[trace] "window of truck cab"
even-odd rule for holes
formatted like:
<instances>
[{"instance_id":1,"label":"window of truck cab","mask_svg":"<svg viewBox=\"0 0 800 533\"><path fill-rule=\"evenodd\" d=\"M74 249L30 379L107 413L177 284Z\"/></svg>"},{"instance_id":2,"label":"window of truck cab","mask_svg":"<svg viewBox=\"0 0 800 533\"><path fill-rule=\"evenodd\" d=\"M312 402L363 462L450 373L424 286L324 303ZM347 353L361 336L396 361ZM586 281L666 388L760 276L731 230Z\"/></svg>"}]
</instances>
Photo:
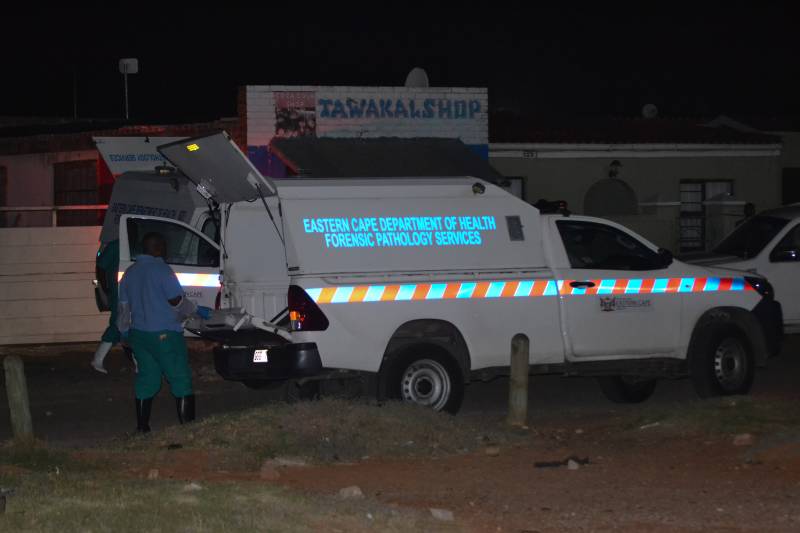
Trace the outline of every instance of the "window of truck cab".
<instances>
[{"instance_id":1,"label":"window of truck cab","mask_svg":"<svg viewBox=\"0 0 800 533\"><path fill-rule=\"evenodd\" d=\"M657 253L633 236L612 226L594 222L570 220L558 220L556 224L564 246L571 269L621 270L644 271L663 268L663 262Z\"/></svg>"},{"instance_id":2,"label":"window of truck cab","mask_svg":"<svg viewBox=\"0 0 800 533\"><path fill-rule=\"evenodd\" d=\"M145 235L152 232L161 234L167 242L167 253L164 259L166 263L173 265L208 267L219 267L219 252L212 244L195 232L181 225L167 221L150 219L128 218L127 223L128 241L131 260L135 261L135 257L143 253L142 241Z\"/></svg>"},{"instance_id":3,"label":"window of truck cab","mask_svg":"<svg viewBox=\"0 0 800 533\"><path fill-rule=\"evenodd\" d=\"M713 252L722 255L730 255L745 259L752 258L758 255L781 231L790 221L784 218L762 215L756 215L746 220L714 248Z\"/></svg>"}]
</instances>

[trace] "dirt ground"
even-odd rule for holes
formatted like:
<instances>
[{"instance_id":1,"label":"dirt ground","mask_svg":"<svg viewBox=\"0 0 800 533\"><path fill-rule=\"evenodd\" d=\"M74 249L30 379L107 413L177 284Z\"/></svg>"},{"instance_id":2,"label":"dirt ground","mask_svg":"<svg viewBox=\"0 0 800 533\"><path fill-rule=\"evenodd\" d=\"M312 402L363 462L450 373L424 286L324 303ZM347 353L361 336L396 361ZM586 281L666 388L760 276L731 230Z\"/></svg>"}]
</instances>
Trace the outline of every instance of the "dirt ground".
<instances>
[{"instance_id":1,"label":"dirt ground","mask_svg":"<svg viewBox=\"0 0 800 533\"><path fill-rule=\"evenodd\" d=\"M650 403L623 407L605 402L588 382L535 377L538 388L532 394L529 430L512 432L507 439L482 441L462 452L428 453L424 457L370 456L348 461L304 458L301 465L277 463L265 475L257 463L239 461L228 449L192 447L189 436L172 430L152 433L152 447L115 456L115 472L132 479L143 479L155 468L163 479L215 483L256 483L280 487L308 497L332 497L342 488L358 485L368 501L423 513L434 507L452 511L455 520L448 524L460 531L548 532L553 531L714 531L800 531L800 387L800 337L789 338L782 354L760 373L751 397L700 402L690 395L687 382L665 383ZM473 389L456 421L489 431L501 424L506 383L500 382ZM213 408L220 412L242 409L254 404L266 405L263 397L237 394L238 400ZM234 392L219 389L229 385L209 382L208 399ZM74 452L78 458L96 460L102 452L82 449ZM551 466L571 457L586 464Z\"/></svg>"},{"instance_id":2,"label":"dirt ground","mask_svg":"<svg viewBox=\"0 0 800 533\"><path fill-rule=\"evenodd\" d=\"M423 462L368 461L356 465L289 469L280 482L297 489L330 492L352 483L380 500L415 507L446 507L452 509L466 531L590 531L607 530L634 531L800 531L800 439L783 448L770 449L752 463L728 440L707 441L653 433L636 439L604 436L602 428L591 428L560 443L543 443L503 450L495 457L477 454ZM536 462L557 460L574 455L592 461L576 470L535 467Z\"/></svg>"},{"instance_id":3,"label":"dirt ground","mask_svg":"<svg viewBox=\"0 0 800 533\"><path fill-rule=\"evenodd\" d=\"M752 434L752 443L735 445L736 434L708 432L693 426L687 433L671 423L647 423L637 427L629 416L605 422L592 417L570 420L568 424L541 424L503 445L484 444L474 451L431 458L395 459L372 457L353 462L275 466L267 480L256 466L243 468L226 453L212 450L170 450L164 440L158 453L132 452L119 466L129 477L143 478L155 467L163 478L205 482L254 481L284 487L312 496L335 496L342 488L357 485L369 499L392 506L423 511L434 507L452 511L459 531L569 531L800 531L800 428L784 425ZM571 470L568 466L540 466L569 458L589 462Z\"/></svg>"}]
</instances>

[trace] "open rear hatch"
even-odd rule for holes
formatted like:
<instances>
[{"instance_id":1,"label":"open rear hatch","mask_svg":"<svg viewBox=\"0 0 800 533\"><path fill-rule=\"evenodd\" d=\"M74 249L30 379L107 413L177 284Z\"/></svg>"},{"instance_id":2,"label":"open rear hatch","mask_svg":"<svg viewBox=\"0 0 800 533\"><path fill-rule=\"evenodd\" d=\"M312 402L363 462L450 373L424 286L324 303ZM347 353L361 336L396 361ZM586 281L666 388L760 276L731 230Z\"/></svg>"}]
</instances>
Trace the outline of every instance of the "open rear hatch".
<instances>
[{"instance_id":1,"label":"open rear hatch","mask_svg":"<svg viewBox=\"0 0 800 533\"><path fill-rule=\"evenodd\" d=\"M182 172L196 186L199 193L207 199L212 199L219 203L232 203L240 201L251 201L261 196L265 197L275 195L277 191L274 183L259 172L225 131L212 135L182 140L158 146L159 153Z\"/></svg>"},{"instance_id":2,"label":"open rear hatch","mask_svg":"<svg viewBox=\"0 0 800 533\"><path fill-rule=\"evenodd\" d=\"M180 170L183 175L194 184L199 194L208 200L228 204L275 196L277 191L274 183L259 172L225 131L216 134L173 142L159 146L158 150L163 157ZM189 319L185 329L205 338L227 344L232 342L267 346L285 344L290 337L284 325L271 322L251 314L244 309L229 308L215 311L211 320Z\"/></svg>"}]
</instances>

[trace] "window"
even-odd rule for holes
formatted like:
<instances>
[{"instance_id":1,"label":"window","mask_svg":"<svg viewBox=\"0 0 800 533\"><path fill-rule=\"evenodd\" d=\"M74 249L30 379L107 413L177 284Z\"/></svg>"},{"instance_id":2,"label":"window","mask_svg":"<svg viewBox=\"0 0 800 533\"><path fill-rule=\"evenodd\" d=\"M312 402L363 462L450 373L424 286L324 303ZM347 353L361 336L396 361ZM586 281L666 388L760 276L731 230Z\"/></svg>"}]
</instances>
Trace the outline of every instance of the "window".
<instances>
[{"instance_id":1,"label":"window","mask_svg":"<svg viewBox=\"0 0 800 533\"><path fill-rule=\"evenodd\" d=\"M8 183L7 170L5 166L0 166L0 207L6 207L8 204ZM0 212L0 227L7 227L6 220L8 213Z\"/></svg>"},{"instance_id":2,"label":"window","mask_svg":"<svg viewBox=\"0 0 800 533\"><path fill-rule=\"evenodd\" d=\"M789 223L788 219L759 215L751 218L743 223L717 246L712 250L716 253L724 255L730 255L742 258L752 258L759 254L768 243Z\"/></svg>"},{"instance_id":3,"label":"window","mask_svg":"<svg viewBox=\"0 0 800 533\"><path fill-rule=\"evenodd\" d=\"M800 249L800 224L798 224L788 232L774 248L771 254L770 260L774 262L782 262L788 259L778 257L782 253L787 253L794 258L795 261L800 259L798 252Z\"/></svg>"},{"instance_id":4,"label":"window","mask_svg":"<svg viewBox=\"0 0 800 533\"><path fill-rule=\"evenodd\" d=\"M572 268L581 269L640 270L655 270L664 266L659 254L643 244L632 236L611 226L595 223L563 220L556 223Z\"/></svg>"},{"instance_id":5,"label":"window","mask_svg":"<svg viewBox=\"0 0 800 533\"><path fill-rule=\"evenodd\" d=\"M178 224L159 220L129 218L127 222L128 239L131 258L143 253L142 241L145 235L152 232L157 232L164 236L167 242L167 253L165 259L167 263L174 265L183 265L207 267L219 267L219 251L205 239L201 238L198 234Z\"/></svg>"},{"instance_id":6,"label":"window","mask_svg":"<svg viewBox=\"0 0 800 533\"><path fill-rule=\"evenodd\" d=\"M733 194L733 182L729 180L706 181L698 180L683 180L680 184L680 219L679 224L680 230L679 243L681 252L696 251L706 250L706 209L705 202L712 199L726 198Z\"/></svg>"},{"instance_id":7,"label":"window","mask_svg":"<svg viewBox=\"0 0 800 533\"><path fill-rule=\"evenodd\" d=\"M54 206L93 205L98 204L97 165L96 160L81 160L57 163L53 164ZM76 211L58 211L57 226L86 226L102 224L103 210L78 210Z\"/></svg>"},{"instance_id":8,"label":"window","mask_svg":"<svg viewBox=\"0 0 800 533\"><path fill-rule=\"evenodd\" d=\"M4 207L7 206L8 200L8 185L7 170L5 166L0 166L0 207Z\"/></svg>"}]
</instances>

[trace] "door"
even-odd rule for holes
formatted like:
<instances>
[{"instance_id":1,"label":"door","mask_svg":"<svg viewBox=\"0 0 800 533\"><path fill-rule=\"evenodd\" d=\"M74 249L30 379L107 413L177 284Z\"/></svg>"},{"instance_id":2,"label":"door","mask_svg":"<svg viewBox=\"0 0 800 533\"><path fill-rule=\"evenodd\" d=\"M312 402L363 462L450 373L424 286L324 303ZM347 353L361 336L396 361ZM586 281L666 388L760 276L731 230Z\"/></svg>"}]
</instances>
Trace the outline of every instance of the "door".
<instances>
[{"instance_id":1,"label":"door","mask_svg":"<svg viewBox=\"0 0 800 533\"><path fill-rule=\"evenodd\" d=\"M758 272L766 277L774 287L776 300L781 303L784 317L784 323L789 327L795 328L800 326L800 284L798 280L800 276L800 224L794 224L776 245L768 249L769 254L767 259L759 261Z\"/></svg>"},{"instance_id":2,"label":"door","mask_svg":"<svg viewBox=\"0 0 800 533\"><path fill-rule=\"evenodd\" d=\"M628 356L634 357L668 355L676 350L680 325L681 297L665 260L659 253L620 226L585 220L565 219L554 220L563 244L563 267L556 270L561 285L559 290L567 335L568 356L577 359Z\"/></svg>"},{"instance_id":3,"label":"door","mask_svg":"<svg viewBox=\"0 0 800 533\"><path fill-rule=\"evenodd\" d=\"M171 266L183 288L186 295L198 304L214 308L216 299L220 289L220 260L219 247L207 237L183 223L170 219L154 217L130 215L122 215L120 222L120 276L136 260L136 256L142 253L142 240L147 233L156 232L164 236L167 242L167 254L165 261Z\"/></svg>"}]
</instances>

